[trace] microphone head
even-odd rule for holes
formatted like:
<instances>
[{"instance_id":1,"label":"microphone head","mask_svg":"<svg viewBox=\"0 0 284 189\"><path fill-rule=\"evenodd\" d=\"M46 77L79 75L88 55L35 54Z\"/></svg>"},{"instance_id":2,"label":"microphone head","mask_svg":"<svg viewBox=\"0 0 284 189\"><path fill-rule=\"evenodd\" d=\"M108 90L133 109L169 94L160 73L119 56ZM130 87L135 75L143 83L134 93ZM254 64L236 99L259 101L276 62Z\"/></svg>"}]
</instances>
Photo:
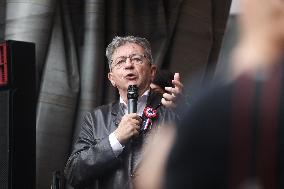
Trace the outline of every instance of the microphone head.
<instances>
[{"instance_id":1,"label":"microphone head","mask_svg":"<svg viewBox=\"0 0 284 189\"><path fill-rule=\"evenodd\" d=\"M129 85L128 87L127 94L127 98L130 99L138 99L138 89L137 85Z\"/></svg>"}]
</instances>

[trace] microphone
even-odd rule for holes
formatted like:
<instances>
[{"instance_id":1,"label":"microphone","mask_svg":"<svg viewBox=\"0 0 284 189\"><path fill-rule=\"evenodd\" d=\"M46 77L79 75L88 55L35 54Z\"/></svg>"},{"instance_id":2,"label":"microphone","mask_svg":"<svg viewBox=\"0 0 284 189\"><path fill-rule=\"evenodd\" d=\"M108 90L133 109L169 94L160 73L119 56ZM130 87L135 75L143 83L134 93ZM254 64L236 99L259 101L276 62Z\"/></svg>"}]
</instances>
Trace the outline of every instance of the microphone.
<instances>
[{"instance_id":1,"label":"microphone","mask_svg":"<svg viewBox=\"0 0 284 189\"><path fill-rule=\"evenodd\" d=\"M137 108L138 92L138 87L135 85L129 85L127 90L128 108L128 114L132 113L136 113L137 112ZM134 164L134 160L132 156L135 154L131 153L129 154L129 158L128 160L130 164L130 173L133 174ZM133 138L131 138L129 144L129 150L132 150L133 146Z\"/></svg>"},{"instance_id":2,"label":"microphone","mask_svg":"<svg viewBox=\"0 0 284 189\"><path fill-rule=\"evenodd\" d=\"M128 104L128 114L132 113L136 113L137 112L137 108L138 92L138 87L135 85L129 85L128 88L127 92Z\"/></svg>"}]
</instances>

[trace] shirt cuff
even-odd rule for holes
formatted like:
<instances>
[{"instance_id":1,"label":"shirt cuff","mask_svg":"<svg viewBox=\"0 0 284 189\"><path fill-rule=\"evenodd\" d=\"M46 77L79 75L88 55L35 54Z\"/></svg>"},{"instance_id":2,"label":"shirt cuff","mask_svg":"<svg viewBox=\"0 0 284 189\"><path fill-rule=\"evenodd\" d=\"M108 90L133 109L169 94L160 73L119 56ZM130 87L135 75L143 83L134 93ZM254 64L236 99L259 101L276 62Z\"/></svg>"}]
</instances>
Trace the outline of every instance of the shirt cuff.
<instances>
[{"instance_id":1,"label":"shirt cuff","mask_svg":"<svg viewBox=\"0 0 284 189\"><path fill-rule=\"evenodd\" d=\"M116 157L118 157L123 150L124 146L123 147L117 139L114 133L111 133L109 136L109 141L113 151Z\"/></svg>"}]
</instances>

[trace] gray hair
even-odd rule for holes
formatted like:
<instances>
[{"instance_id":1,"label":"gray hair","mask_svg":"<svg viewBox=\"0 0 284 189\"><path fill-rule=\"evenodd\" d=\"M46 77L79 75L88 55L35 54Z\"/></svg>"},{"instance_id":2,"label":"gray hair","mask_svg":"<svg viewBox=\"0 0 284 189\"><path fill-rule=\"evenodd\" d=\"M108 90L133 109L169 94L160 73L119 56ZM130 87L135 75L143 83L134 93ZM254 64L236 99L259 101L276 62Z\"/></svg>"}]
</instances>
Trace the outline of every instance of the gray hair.
<instances>
[{"instance_id":1,"label":"gray hair","mask_svg":"<svg viewBox=\"0 0 284 189\"><path fill-rule=\"evenodd\" d=\"M144 49L145 53L145 56L150 60L148 61L152 64L153 63L153 59L151 51L151 47L149 41L145 38L131 36L127 36L123 37L116 36L108 46L106 49L106 56L108 60L109 68L111 68L112 60L112 56L114 52L117 48L126 44L127 43L134 43L140 46Z\"/></svg>"}]
</instances>

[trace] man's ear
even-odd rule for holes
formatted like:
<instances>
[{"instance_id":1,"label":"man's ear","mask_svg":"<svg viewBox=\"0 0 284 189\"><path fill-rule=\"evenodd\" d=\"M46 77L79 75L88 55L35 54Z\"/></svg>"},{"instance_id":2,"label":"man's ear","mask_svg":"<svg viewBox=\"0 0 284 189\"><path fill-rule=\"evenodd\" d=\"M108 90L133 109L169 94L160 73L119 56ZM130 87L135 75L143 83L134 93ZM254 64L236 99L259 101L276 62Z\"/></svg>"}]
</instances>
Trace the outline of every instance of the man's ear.
<instances>
[{"instance_id":1,"label":"man's ear","mask_svg":"<svg viewBox=\"0 0 284 189\"><path fill-rule=\"evenodd\" d=\"M114 87L116 87L115 80L114 82L113 76L111 72L108 73L108 78L111 83Z\"/></svg>"}]
</instances>

